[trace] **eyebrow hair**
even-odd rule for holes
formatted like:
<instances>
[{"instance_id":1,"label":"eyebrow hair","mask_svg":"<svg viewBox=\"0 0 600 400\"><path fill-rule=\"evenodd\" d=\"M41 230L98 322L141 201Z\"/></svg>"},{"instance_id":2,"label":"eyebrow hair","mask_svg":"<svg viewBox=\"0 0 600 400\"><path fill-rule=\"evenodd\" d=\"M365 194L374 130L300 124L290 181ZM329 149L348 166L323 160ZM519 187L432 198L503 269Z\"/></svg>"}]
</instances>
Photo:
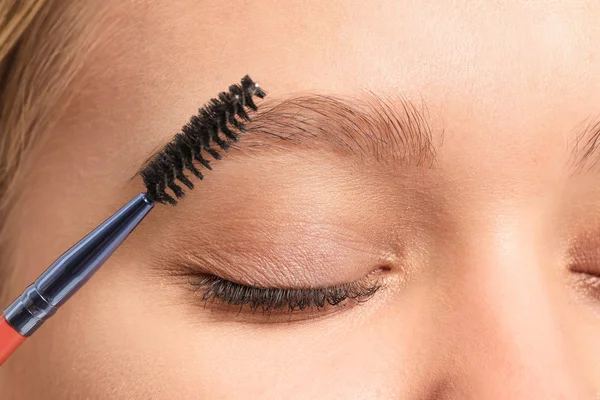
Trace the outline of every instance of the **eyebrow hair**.
<instances>
[{"instance_id":1,"label":"eyebrow hair","mask_svg":"<svg viewBox=\"0 0 600 400\"><path fill-rule=\"evenodd\" d=\"M290 147L280 145L289 143L314 150L325 149L341 154L357 156L364 160L371 159L381 162L391 162L405 166L432 167L436 159L432 131L427 119L427 110L423 102L420 108L405 98L400 97L394 98L377 95L370 91L364 99L357 98L314 94L291 97L283 100L266 100L260 106L242 139L232 147L253 151L257 148L268 147L274 149Z\"/></svg>"},{"instance_id":2,"label":"eyebrow hair","mask_svg":"<svg viewBox=\"0 0 600 400\"><path fill-rule=\"evenodd\" d=\"M597 168L600 161L600 118L592 119L590 118L581 124L572 149L568 164L574 174L581 174Z\"/></svg>"}]
</instances>

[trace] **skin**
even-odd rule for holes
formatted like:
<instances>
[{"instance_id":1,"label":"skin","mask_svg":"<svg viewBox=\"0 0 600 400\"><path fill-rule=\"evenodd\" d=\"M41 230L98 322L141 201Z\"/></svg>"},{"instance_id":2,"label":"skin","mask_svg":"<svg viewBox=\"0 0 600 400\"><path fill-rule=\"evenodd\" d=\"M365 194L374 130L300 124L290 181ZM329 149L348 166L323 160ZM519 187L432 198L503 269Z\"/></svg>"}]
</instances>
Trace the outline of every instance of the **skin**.
<instances>
[{"instance_id":1,"label":"skin","mask_svg":"<svg viewBox=\"0 0 600 400\"><path fill-rule=\"evenodd\" d=\"M232 152L230 158L213 164L215 168L177 208L159 206L92 280L59 313L22 346L0 370L3 399L240 399L244 398L511 399L594 399L600 392L600 296L580 290L568 265L573 260L585 260L589 272L599 274L600 189L596 170L575 176L567 166L580 124L598 114L600 105L599 8L596 2L505 2L304 1L295 5L264 1L233 5L220 1L187 1L118 6L113 12L122 18L102 37L67 113L25 161L28 173L8 228L12 235L14 269L6 304L66 249L142 189L139 179L130 180L149 154L167 141L200 105L249 72L276 102L298 92L359 96L367 89L425 103L437 160L434 168L370 162L325 151ZM318 318L295 317L293 322L203 307L185 280L164 272L186 261L207 272L270 285L322 286L354 281L384 266L385 288L364 304L326 311Z\"/></svg>"}]
</instances>

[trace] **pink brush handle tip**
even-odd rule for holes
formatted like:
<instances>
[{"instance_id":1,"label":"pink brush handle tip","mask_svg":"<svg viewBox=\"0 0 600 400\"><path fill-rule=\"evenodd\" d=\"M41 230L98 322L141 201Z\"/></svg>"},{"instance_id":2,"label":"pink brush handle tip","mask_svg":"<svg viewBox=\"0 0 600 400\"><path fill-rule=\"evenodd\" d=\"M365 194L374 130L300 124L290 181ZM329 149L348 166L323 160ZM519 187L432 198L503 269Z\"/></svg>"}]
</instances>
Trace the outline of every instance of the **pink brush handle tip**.
<instances>
[{"instance_id":1,"label":"pink brush handle tip","mask_svg":"<svg viewBox=\"0 0 600 400\"><path fill-rule=\"evenodd\" d=\"M23 343L26 338L18 333L5 319L3 316L0 316L0 365L2 365L15 350Z\"/></svg>"}]
</instances>

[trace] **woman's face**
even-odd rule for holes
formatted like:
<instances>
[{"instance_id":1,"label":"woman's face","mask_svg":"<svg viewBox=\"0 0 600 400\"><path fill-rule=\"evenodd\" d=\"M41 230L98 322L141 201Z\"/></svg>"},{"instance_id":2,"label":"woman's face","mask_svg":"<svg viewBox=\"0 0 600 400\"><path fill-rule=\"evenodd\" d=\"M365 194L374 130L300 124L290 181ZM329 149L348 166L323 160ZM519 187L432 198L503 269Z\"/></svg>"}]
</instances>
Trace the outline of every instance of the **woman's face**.
<instances>
[{"instance_id":1,"label":"woman's face","mask_svg":"<svg viewBox=\"0 0 600 400\"><path fill-rule=\"evenodd\" d=\"M131 179L150 154L170 139L201 105L247 73L270 93L262 105L273 112L256 115L255 128L225 160L212 163L213 169L177 207L158 206L100 272L7 362L0 372L3 398L28 399L366 398L431 399L593 399L600 387L600 169L596 168L600 82L600 10L596 2L466 2L374 1L232 2L191 1L115 4L107 16L92 9L81 11L97 43L72 88L74 96L65 114L26 161L27 177L9 224L13 270L5 305L67 248L144 188L139 178ZM203 302L189 269L264 288L319 288L362 281L375 273L384 286L366 301L318 310L264 312Z\"/></svg>"}]
</instances>

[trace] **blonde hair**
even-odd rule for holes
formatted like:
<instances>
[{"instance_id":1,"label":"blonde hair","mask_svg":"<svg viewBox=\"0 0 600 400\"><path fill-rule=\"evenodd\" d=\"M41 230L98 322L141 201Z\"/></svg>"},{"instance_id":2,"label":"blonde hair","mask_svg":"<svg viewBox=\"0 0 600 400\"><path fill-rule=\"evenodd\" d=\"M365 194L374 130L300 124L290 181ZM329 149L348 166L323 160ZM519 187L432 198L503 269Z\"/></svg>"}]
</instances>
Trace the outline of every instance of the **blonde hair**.
<instances>
[{"instance_id":1,"label":"blonde hair","mask_svg":"<svg viewBox=\"0 0 600 400\"><path fill-rule=\"evenodd\" d=\"M6 246L2 238L5 231L6 213L11 193L10 189L17 173L24 152L32 142L33 135L29 134L32 121L37 113L37 102L29 100L32 90L30 78L32 74L27 71L31 56L32 40L46 0L0 0L0 259L4 265L8 261ZM8 270L3 267L0 271L0 293L4 292Z\"/></svg>"},{"instance_id":2,"label":"blonde hair","mask_svg":"<svg viewBox=\"0 0 600 400\"><path fill-rule=\"evenodd\" d=\"M61 116L74 92L71 85L93 47L100 32L90 27L99 19L99 14L84 2L61 0L0 0L0 292L7 280L5 264L15 264L10 261L12 247L10 243L9 225L14 225L11 212L20 192L19 188L24 184L24 162L28 159L26 155L48 135L44 135Z\"/></svg>"},{"instance_id":3,"label":"blonde hair","mask_svg":"<svg viewBox=\"0 0 600 400\"><path fill-rule=\"evenodd\" d=\"M114 5L99 3L91 7L90 3L64 0L0 0L0 241L3 217L13 197L20 170L26 153L63 113L74 93L73 82L100 42L99 38L112 29L106 18L116 23L118 17L113 14L107 17L108 12Z\"/></svg>"},{"instance_id":4,"label":"blonde hair","mask_svg":"<svg viewBox=\"0 0 600 400\"><path fill-rule=\"evenodd\" d=\"M35 30L37 21L44 4L45 0L0 0L0 216L5 208L10 193L9 188L19 166L23 152L28 146L32 139L28 129L31 124L35 111L35 102L31 101L30 73L29 69L31 53L31 40Z\"/></svg>"}]
</instances>

